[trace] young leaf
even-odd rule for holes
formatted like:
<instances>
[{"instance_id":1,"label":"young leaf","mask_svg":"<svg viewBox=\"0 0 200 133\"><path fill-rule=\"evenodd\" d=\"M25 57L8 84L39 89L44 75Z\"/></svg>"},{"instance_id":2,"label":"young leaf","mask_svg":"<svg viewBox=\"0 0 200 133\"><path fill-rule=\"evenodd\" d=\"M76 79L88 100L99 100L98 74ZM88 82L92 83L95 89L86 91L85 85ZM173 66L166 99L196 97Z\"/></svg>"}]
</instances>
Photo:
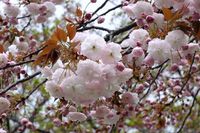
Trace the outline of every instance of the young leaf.
<instances>
[{"instance_id":1,"label":"young leaf","mask_svg":"<svg viewBox=\"0 0 200 133\"><path fill-rule=\"evenodd\" d=\"M3 53L4 51L3 45L0 45L0 53Z\"/></svg>"},{"instance_id":2,"label":"young leaf","mask_svg":"<svg viewBox=\"0 0 200 133\"><path fill-rule=\"evenodd\" d=\"M52 40L57 40L66 42L67 40L67 33L62 29L58 27L57 27L53 35L52 36Z\"/></svg>"},{"instance_id":3,"label":"young leaf","mask_svg":"<svg viewBox=\"0 0 200 133\"><path fill-rule=\"evenodd\" d=\"M80 18L81 18L83 14L81 9L77 7L76 11L76 15Z\"/></svg>"},{"instance_id":4,"label":"young leaf","mask_svg":"<svg viewBox=\"0 0 200 133\"><path fill-rule=\"evenodd\" d=\"M162 8L163 13L166 20L169 21L171 18L172 20L173 14L170 9L166 8Z\"/></svg>"},{"instance_id":5,"label":"young leaf","mask_svg":"<svg viewBox=\"0 0 200 133\"><path fill-rule=\"evenodd\" d=\"M67 27L68 35L71 41L73 39L76 33L76 26L72 24L67 24L66 29Z\"/></svg>"}]
</instances>

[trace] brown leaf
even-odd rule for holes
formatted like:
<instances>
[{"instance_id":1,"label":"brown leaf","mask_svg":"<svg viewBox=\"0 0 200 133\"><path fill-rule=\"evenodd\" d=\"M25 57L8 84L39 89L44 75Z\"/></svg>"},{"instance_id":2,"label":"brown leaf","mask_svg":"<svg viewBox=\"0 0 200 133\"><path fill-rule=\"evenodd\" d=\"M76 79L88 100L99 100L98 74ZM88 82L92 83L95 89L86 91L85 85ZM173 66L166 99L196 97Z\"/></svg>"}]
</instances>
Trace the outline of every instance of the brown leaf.
<instances>
[{"instance_id":1,"label":"brown leaf","mask_svg":"<svg viewBox=\"0 0 200 133\"><path fill-rule=\"evenodd\" d=\"M165 127L166 122L165 118L160 118L158 121L157 125L155 126L159 129Z\"/></svg>"},{"instance_id":2,"label":"brown leaf","mask_svg":"<svg viewBox=\"0 0 200 133\"><path fill-rule=\"evenodd\" d=\"M163 13L164 15L164 17L168 22L171 18L172 20L173 14L170 9L166 8L162 8Z\"/></svg>"},{"instance_id":3,"label":"brown leaf","mask_svg":"<svg viewBox=\"0 0 200 133\"><path fill-rule=\"evenodd\" d=\"M199 41L200 39L200 28L197 34L196 33L196 37Z\"/></svg>"},{"instance_id":4,"label":"brown leaf","mask_svg":"<svg viewBox=\"0 0 200 133\"><path fill-rule=\"evenodd\" d=\"M169 21L173 22L173 21L177 20L182 17L183 13L185 9L185 7L182 8L174 13L169 9L167 8L162 8L163 13L166 20Z\"/></svg>"},{"instance_id":5,"label":"brown leaf","mask_svg":"<svg viewBox=\"0 0 200 133\"><path fill-rule=\"evenodd\" d=\"M42 50L44 51L42 51L37 55L40 56L47 55L48 54L54 49L59 48L59 46L57 45L48 45Z\"/></svg>"},{"instance_id":6,"label":"brown leaf","mask_svg":"<svg viewBox=\"0 0 200 133\"><path fill-rule=\"evenodd\" d=\"M77 7L76 11L76 15L80 18L81 18L83 14L81 9Z\"/></svg>"},{"instance_id":7,"label":"brown leaf","mask_svg":"<svg viewBox=\"0 0 200 133\"><path fill-rule=\"evenodd\" d=\"M188 25L189 24L183 21L177 21L176 23L176 27L177 27L185 33L187 34L191 33L189 32L192 31L192 28Z\"/></svg>"},{"instance_id":8,"label":"brown leaf","mask_svg":"<svg viewBox=\"0 0 200 133\"><path fill-rule=\"evenodd\" d=\"M76 26L72 24L67 24L66 28L68 32L68 35L71 41L73 39L76 33Z\"/></svg>"},{"instance_id":9,"label":"brown leaf","mask_svg":"<svg viewBox=\"0 0 200 133\"><path fill-rule=\"evenodd\" d=\"M0 53L3 53L4 51L3 45L0 44Z\"/></svg>"},{"instance_id":10,"label":"brown leaf","mask_svg":"<svg viewBox=\"0 0 200 133\"><path fill-rule=\"evenodd\" d=\"M45 46L50 45L57 45L57 40L55 39L50 39L46 41L42 44Z\"/></svg>"},{"instance_id":11,"label":"brown leaf","mask_svg":"<svg viewBox=\"0 0 200 133\"><path fill-rule=\"evenodd\" d=\"M56 55L53 53L60 53L58 52L59 46L60 45L46 45L46 47L39 53L37 58L34 62L33 64L36 65L46 65L49 61L53 64L56 62L59 56L59 54L55 54L57 55L55 56L52 55Z\"/></svg>"},{"instance_id":12,"label":"brown leaf","mask_svg":"<svg viewBox=\"0 0 200 133\"><path fill-rule=\"evenodd\" d=\"M54 33L55 34L53 34L51 39L53 40L57 40L66 42L67 40L67 33L62 29L58 27L57 27Z\"/></svg>"}]
</instances>

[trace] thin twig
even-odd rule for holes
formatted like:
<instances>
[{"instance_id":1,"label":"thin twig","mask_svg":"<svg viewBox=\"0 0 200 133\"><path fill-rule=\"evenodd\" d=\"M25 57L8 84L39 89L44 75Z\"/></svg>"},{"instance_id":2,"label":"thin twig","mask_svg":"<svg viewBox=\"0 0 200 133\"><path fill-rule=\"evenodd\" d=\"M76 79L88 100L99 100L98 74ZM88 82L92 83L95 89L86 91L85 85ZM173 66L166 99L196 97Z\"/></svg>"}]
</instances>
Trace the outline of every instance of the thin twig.
<instances>
[{"instance_id":1,"label":"thin twig","mask_svg":"<svg viewBox=\"0 0 200 133\"><path fill-rule=\"evenodd\" d=\"M111 32L109 29L101 27L95 26L89 26L91 27L86 27L76 30L80 32L88 30L95 29L105 31L109 33Z\"/></svg>"},{"instance_id":2,"label":"thin twig","mask_svg":"<svg viewBox=\"0 0 200 133\"><path fill-rule=\"evenodd\" d=\"M8 69L9 68L22 65L24 64L28 64L29 63L34 62L34 60L27 60L29 61L18 62L20 63L9 65L9 64L4 67L0 68L0 70Z\"/></svg>"},{"instance_id":3,"label":"thin twig","mask_svg":"<svg viewBox=\"0 0 200 133\"><path fill-rule=\"evenodd\" d=\"M105 0L105 2L98 8L92 13L92 17L94 15L100 10L104 7L109 0Z\"/></svg>"},{"instance_id":4,"label":"thin twig","mask_svg":"<svg viewBox=\"0 0 200 133\"><path fill-rule=\"evenodd\" d=\"M21 103L26 101L34 92L40 88L43 84L47 82L47 79L45 79L45 80L36 86L27 96L23 98L18 102L17 103L15 106L15 107Z\"/></svg>"},{"instance_id":5,"label":"thin twig","mask_svg":"<svg viewBox=\"0 0 200 133\"><path fill-rule=\"evenodd\" d=\"M8 91L14 87L19 84L27 81L35 77L36 77L36 76L41 74L41 72L37 72L23 79L19 80L16 82L7 87L6 89L1 92L0 91L0 95L2 95L6 93Z\"/></svg>"},{"instance_id":6,"label":"thin twig","mask_svg":"<svg viewBox=\"0 0 200 133\"><path fill-rule=\"evenodd\" d=\"M189 111L183 121L178 131L176 132L179 133L182 131L182 130L187 120L191 114L192 112L192 110L194 106L196 99L197 96L200 90L200 88L199 88L196 93L194 97L195 97L193 100L192 104L189 110Z\"/></svg>"}]
</instances>

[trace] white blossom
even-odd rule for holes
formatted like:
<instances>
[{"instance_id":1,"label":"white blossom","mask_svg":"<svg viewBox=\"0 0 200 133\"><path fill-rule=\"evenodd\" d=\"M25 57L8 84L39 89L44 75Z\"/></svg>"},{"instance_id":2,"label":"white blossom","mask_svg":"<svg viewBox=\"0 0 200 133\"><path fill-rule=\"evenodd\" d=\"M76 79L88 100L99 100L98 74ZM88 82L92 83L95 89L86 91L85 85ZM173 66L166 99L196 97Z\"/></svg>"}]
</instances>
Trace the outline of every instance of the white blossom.
<instances>
[{"instance_id":1,"label":"white blossom","mask_svg":"<svg viewBox=\"0 0 200 133\"><path fill-rule=\"evenodd\" d=\"M161 63L170 58L171 53L170 51L171 47L169 43L167 41L156 38L156 39L151 40L149 43L147 53L148 51L148 53L156 62Z\"/></svg>"},{"instance_id":2,"label":"white blossom","mask_svg":"<svg viewBox=\"0 0 200 133\"><path fill-rule=\"evenodd\" d=\"M103 49L107 48L106 47L106 43L105 40L101 37L97 35L91 35L89 36L82 42L81 47L81 54L89 58L89 59L96 60L102 59L101 58L103 54Z\"/></svg>"},{"instance_id":3,"label":"white blossom","mask_svg":"<svg viewBox=\"0 0 200 133\"><path fill-rule=\"evenodd\" d=\"M186 45L188 42L189 37L182 31L180 30L174 30L170 32L169 32L167 36L165 38L166 41L170 44L173 49L177 50L181 48L181 46Z\"/></svg>"},{"instance_id":4,"label":"white blossom","mask_svg":"<svg viewBox=\"0 0 200 133\"><path fill-rule=\"evenodd\" d=\"M49 81L47 81L46 84L45 89L46 87L46 89L50 94L52 96L55 98L60 98L64 97L63 90L60 86L60 85L55 82L56 81L51 80Z\"/></svg>"},{"instance_id":5,"label":"white blossom","mask_svg":"<svg viewBox=\"0 0 200 133\"><path fill-rule=\"evenodd\" d=\"M144 16L145 15L152 15L153 13L153 9L152 5L148 2L143 1L140 1L136 2L133 6L133 11L134 15L136 18L140 18Z\"/></svg>"},{"instance_id":6,"label":"white blossom","mask_svg":"<svg viewBox=\"0 0 200 133\"><path fill-rule=\"evenodd\" d=\"M103 57L102 59L103 63L110 64L116 63L116 62L120 61L122 57L121 52L121 48L119 44L113 43L109 43L105 46L107 47L104 49L104 55L101 57Z\"/></svg>"},{"instance_id":7,"label":"white blossom","mask_svg":"<svg viewBox=\"0 0 200 133\"><path fill-rule=\"evenodd\" d=\"M17 17L19 15L20 11L18 6L10 5L11 4L6 4L4 8L4 12L7 16L12 17Z\"/></svg>"},{"instance_id":8,"label":"white blossom","mask_svg":"<svg viewBox=\"0 0 200 133\"><path fill-rule=\"evenodd\" d=\"M7 55L4 53L0 53L0 68L3 67L5 67L7 65L8 61Z\"/></svg>"},{"instance_id":9,"label":"white blossom","mask_svg":"<svg viewBox=\"0 0 200 133\"><path fill-rule=\"evenodd\" d=\"M26 7L28 11L31 15L38 15L40 13L39 10L39 4L35 3L31 3L26 6Z\"/></svg>"},{"instance_id":10,"label":"white blossom","mask_svg":"<svg viewBox=\"0 0 200 133\"><path fill-rule=\"evenodd\" d=\"M153 13L153 15L152 15L154 19L154 22L158 28L162 28L164 25L164 15L160 13Z\"/></svg>"},{"instance_id":11,"label":"white blossom","mask_svg":"<svg viewBox=\"0 0 200 133\"><path fill-rule=\"evenodd\" d=\"M3 97L0 97L0 114L1 114L8 110L10 106L10 101L7 99Z\"/></svg>"},{"instance_id":12,"label":"white blossom","mask_svg":"<svg viewBox=\"0 0 200 133\"><path fill-rule=\"evenodd\" d=\"M86 120L87 118L88 117L84 114L79 112L69 112L67 116L69 120L74 121L80 121L81 122Z\"/></svg>"},{"instance_id":13,"label":"white blossom","mask_svg":"<svg viewBox=\"0 0 200 133\"><path fill-rule=\"evenodd\" d=\"M154 0L154 5L155 3L156 7L160 9L165 8L171 8L169 7L173 6L173 0Z\"/></svg>"},{"instance_id":14,"label":"white blossom","mask_svg":"<svg viewBox=\"0 0 200 133\"><path fill-rule=\"evenodd\" d=\"M147 47L147 41L150 37L148 32L146 30L142 29L138 29L134 30L130 33L129 38L133 40L137 43L140 43L141 44L143 49L146 49Z\"/></svg>"}]
</instances>

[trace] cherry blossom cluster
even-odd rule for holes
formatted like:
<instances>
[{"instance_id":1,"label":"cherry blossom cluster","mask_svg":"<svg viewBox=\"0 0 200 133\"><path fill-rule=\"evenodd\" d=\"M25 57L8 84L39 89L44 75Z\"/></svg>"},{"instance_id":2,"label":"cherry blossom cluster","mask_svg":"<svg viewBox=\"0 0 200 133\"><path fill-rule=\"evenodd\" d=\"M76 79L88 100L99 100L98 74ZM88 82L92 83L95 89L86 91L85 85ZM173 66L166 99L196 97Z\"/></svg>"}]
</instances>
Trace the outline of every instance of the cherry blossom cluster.
<instances>
[{"instance_id":1,"label":"cherry blossom cluster","mask_svg":"<svg viewBox=\"0 0 200 133\"><path fill-rule=\"evenodd\" d=\"M49 126L38 125L46 120L55 125L52 131L59 131L66 128L78 132L112 132L112 130L128 132L133 127L145 132L145 131L158 132L171 125L181 131L187 124L191 126L195 125L193 120L198 114L199 97L200 77L199 75L200 47L199 41L200 37L200 0L155 0L151 2L147 2L147 0L123 0L115 7L109 9L102 14L98 11L111 1L106 1L93 13L92 13L77 7L75 11L67 17L62 18L52 36L49 36L53 30L51 26L46 23L51 16L53 18L57 4L68 4L68 1L60 0L44 0L40 1L34 0L25 0L18 3L14 4L8 0L3 0L3 14L0 18L0 120L4 122L9 117L10 121L17 121L11 119L18 119L16 131L24 132L29 131L40 131L39 127L45 128ZM127 14L120 14L119 16L127 15L131 20L126 25L114 30L104 27L103 23L105 20L104 16L118 8ZM38 30L36 33L32 33L32 19L36 20L37 25L42 25L43 31ZM6 114L12 109L17 113L16 118L12 118ZM96 34L91 30L101 30L108 33L103 37L102 33ZM30 20L23 28L19 22L30 19ZM96 3L96 0L89 0L87 7L92 3ZM0 133L6 132L4 127L0 126ZM27 102L31 107L26 111ZM175 125L181 123L180 128ZM26 107L23 109L19 108L22 106ZM102 24L102 27L95 25ZM88 126L92 130L87 130ZM80 124L85 126L76 126ZM29 27L30 31L25 28ZM41 73L42 77L38 77Z\"/></svg>"},{"instance_id":2,"label":"cherry blossom cluster","mask_svg":"<svg viewBox=\"0 0 200 133\"><path fill-rule=\"evenodd\" d=\"M60 4L61 4L65 1L63 0L47 0L49 1L44 0L40 2L42 3L34 3L36 2L27 3L25 4L26 9L31 16L35 16L37 24L38 23L42 23L46 22L49 17L53 16L56 10L56 9L55 5ZM19 23L18 22L17 18L24 9L23 10L18 6L13 4L6 0L4 2L4 14L8 17L9 17L11 23L15 24Z\"/></svg>"},{"instance_id":3,"label":"cherry blossom cluster","mask_svg":"<svg viewBox=\"0 0 200 133\"><path fill-rule=\"evenodd\" d=\"M154 0L154 3L155 7L152 6L149 2L141 1L136 2L134 1L127 2L126 0L124 3L126 6L123 7L123 8L131 18L135 18L139 20L140 19L150 16L154 17L154 11L157 9L168 8L173 7L174 11L176 11L184 7L188 9L184 12L185 16L192 16L198 18L198 17L200 13L199 7L200 3L198 0Z\"/></svg>"},{"instance_id":4,"label":"cherry blossom cluster","mask_svg":"<svg viewBox=\"0 0 200 133\"><path fill-rule=\"evenodd\" d=\"M132 75L132 70L124 66L122 62L119 62L122 56L120 52L121 52L121 48L119 44L111 43L106 43L102 37L95 35L90 35L83 40L85 41L80 42L80 49L79 53L89 58L85 60L80 60L77 66L77 70L73 71L69 69L64 69L64 66L61 61L54 65L53 71L49 68L44 68L41 73L50 80L46 84L46 88L50 95L56 98L64 98L67 100L73 101L77 104L82 104L87 105L91 104L97 100L98 98L105 97L107 98L112 96L114 92L120 90L121 85L130 79ZM77 39L81 36L77 35Z\"/></svg>"}]
</instances>

